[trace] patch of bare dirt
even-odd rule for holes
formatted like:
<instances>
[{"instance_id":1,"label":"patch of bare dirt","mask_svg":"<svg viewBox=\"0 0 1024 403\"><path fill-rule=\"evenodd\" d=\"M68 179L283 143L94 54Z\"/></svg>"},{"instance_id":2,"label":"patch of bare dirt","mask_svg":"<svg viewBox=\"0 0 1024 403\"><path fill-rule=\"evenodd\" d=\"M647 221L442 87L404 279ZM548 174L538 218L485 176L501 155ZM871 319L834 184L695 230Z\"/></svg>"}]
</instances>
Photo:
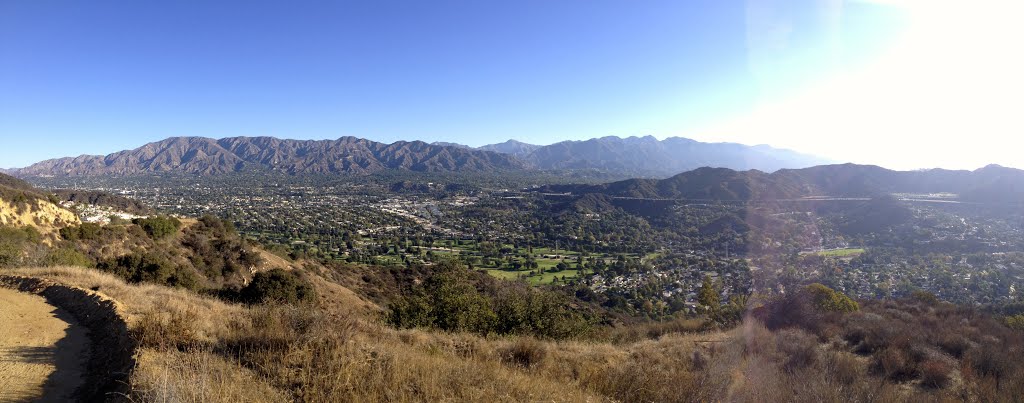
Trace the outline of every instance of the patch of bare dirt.
<instances>
[{"instance_id":1,"label":"patch of bare dirt","mask_svg":"<svg viewBox=\"0 0 1024 403\"><path fill-rule=\"evenodd\" d=\"M73 393L84 381L85 369L90 353L90 342L87 328L79 324L70 313L49 303L41 296L0 287L0 402L13 401L73 401Z\"/></svg>"}]
</instances>

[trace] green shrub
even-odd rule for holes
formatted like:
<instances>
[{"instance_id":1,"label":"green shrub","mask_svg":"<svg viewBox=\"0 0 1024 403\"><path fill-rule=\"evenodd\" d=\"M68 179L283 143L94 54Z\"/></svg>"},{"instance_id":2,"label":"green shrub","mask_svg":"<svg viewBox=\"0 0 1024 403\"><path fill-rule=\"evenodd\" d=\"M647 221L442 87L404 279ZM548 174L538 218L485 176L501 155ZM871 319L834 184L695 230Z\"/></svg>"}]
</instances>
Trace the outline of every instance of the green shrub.
<instances>
[{"instance_id":1,"label":"green shrub","mask_svg":"<svg viewBox=\"0 0 1024 403\"><path fill-rule=\"evenodd\" d=\"M0 227L0 267L8 267L13 266L20 262L23 252L23 246L27 239L23 233L15 228L7 227Z\"/></svg>"},{"instance_id":2,"label":"green shrub","mask_svg":"<svg viewBox=\"0 0 1024 403\"><path fill-rule=\"evenodd\" d=\"M1024 331L1024 314L1019 314L1007 317L1006 317L1005 321L1006 325L1012 329L1016 330L1020 330Z\"/></svg>"},{"instance_id":3,"label":"green shrub","mask_svg":"<svg viewBox=\"0 0 1024 403\"><path fill-rule=\"evenodd\" d=\"M175 287L180 287L195 290L201 287L201 280L192 269L176 265L166 256L153 252L137 252L121 256L115 259L109 259L99 263L97 267L102 270L110 272L120 276L130 282L146 282Z\"/></svg>"},{"instance_id":4,"label":"green shrub","mask_svg":"<svg viewBox=\"0 0 1024 403\"><path fill-rule=\"evenodd\" d=\"M67 227L59 229L59 233L63 239L73 241L81 239L84 240L99 240L102 229L100 225L93 223L83 223L79 226L75 227Z\"/></svg>"},{"instance_id":5,"label":"green shrub","mask_svg":"<svg viewBox=\"0 0 1024 403\"><path fill-rule=\"evenodd\" d=\"M926 291L920 290L916 290L911 293L911 298L920 302L931 305L937 304L939 300L935 294Z\"/></svg>"},{"instance_id":6,"label":"green shrub","mask_svg":"<svg viewBox=\"0 0 1024 403\"><path fill-rule=\"evenodd\" d=\"M54 247L48 252L43 262L45 266L69 266L90 267L94 267L95 263L88 257L77 250L65 246L63 247Z\"/></svg>"},{"instance_id":7,"label":"green shrub","mask_svg":"<svg viewBox=\"0 0 1024 403\"><path fill-rule=\"evenodd\" d=\"M29 246L35 244L39 244L41 237L36 229L32 227L19 228L6 226L0 226L0 267L11 267L23 264L24 257Z\"/></svg>"},{"instance_id":8,"label":"green shrub","mask_svg":"<svg viewBox=\"0 0 1024 403\"><path fill-rule=\"evenodd\" d=\"M805 291L810 295L811 299L817 308L827 312L837 312L846 313L856 311L860 309L858 303L847 296L824 285L817 283L806 286Z\"/></svg>"},{"instance_id":9,"label":"green shrub","mask_svg":"<svg viewBox=\"0 0 1024 403\"><path fill-rule=\"evenodd\" d=\"M133 219L133 223L139 226L153 239L161 239L173 234L176 233L181 226L181 222L176 218L163 216L156 216L154 217Z\"/></svg>"},{"instance_id":10,"label":"green shrub","mask_svg":"<svg viewBox=\"0 0 1024 403\"><path fill-rule=\"evenodd\" d=\"M248 285L240 290L240 297L243 302L254 304L270 302L294 304L311 301L315 295L311 285L294 274L281 269L274 269L269 271L257 273Z\"/></svg>"}]
</instances>

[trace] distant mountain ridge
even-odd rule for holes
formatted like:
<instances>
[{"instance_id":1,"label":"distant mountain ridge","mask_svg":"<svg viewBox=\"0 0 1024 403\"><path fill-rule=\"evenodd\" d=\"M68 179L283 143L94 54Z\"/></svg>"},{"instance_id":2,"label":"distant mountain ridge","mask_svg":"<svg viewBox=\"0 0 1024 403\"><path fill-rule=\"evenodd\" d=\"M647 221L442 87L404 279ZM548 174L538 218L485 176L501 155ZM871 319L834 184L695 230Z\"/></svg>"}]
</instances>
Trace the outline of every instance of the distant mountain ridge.
<instances>
[{"instance_id":1,"label":"distant mountain ridge","mask_svg":"<svg viewBox=\"0 0 1024 403\"><path fill-rule=\"evenodd\" d=\"M801 168L829 163L828 160L787 150L773 148L765 145L749 146L733 143L706 143L674 136L661 141L652 136L639 137L604 137L581 141L566 141L538 148L523 159L541 169L591 169L620 172L643 177L664 177L702 167L718 167L739 170L755 169L770 172L787 168Z\"/></svg>"},{"instance_id":2,"label":"distant mountain ridge","mask_svg":"<svg viewBox=\"0 0 1024 403\"><path fill-rule=\"evenodd\" d=\"M354 137L345 137L335 140L294 140L269 137L236 137L217 139L198 137L175 137L103 156L87 155L47 160L10 172L22 176L129 175L151 173L180 173L212 175L251 170L272 170L292 174L369 173L387 170L403 170L423 172L481 172L519 170L588 171L602 172L614 177L666 177L703 166L732 168L739 170L756 169L764 171L811 166L826 162L820 158L765 146L750 146L728 143L705 143L677 137L660 140L648 137L606 137L580 141L565 141L546 146L533 145L514 140L473 148L461 144L441 142L403 141L387 144Z\"/></svg>"},{"instance_id":3,"label":"distant mountain ridge","mask_svg":"<svg viewBox=\"0 0 1024 403\"><path fill-rule=\"evenodd\" d=\"M594 194L616 197L655 199L717 200L726 201L779 200L819 196L842 197L873 197L897 193L956 193L961 201L1024 203L1024 170L992 165L972 171L960 171L937 169L918 171L895 171L871 165L842 164L817 166L803 169L783 169L770 174L756 170L740 171L723 168L700 168L660 180L650 179L632 179L596 185L551 185L540 187L536 191L553 193Z\"/></svg>"},{"instance_id":4,"label":"distant mountain ridge","mask_svg":"<svg viewBox=\"0 0 1024 403\"><path fill-rule=\"evenodd\" d=\"M512 155L518 158L523 159L527 158L532 153L538 149L545 147L545 146L530 144L511 139L502 143L486 145L478 148L478 149Z\"/></svg>"},{"instance_id":5,"label":"distant mountain ridge","mask_svg":"<svg viewBox=\"0 0 1024 403\"><path fill-rule=\"evenodd\" d=\"M529 144L514 140L482 146L476 149L509 154L521 159L535 168L545 170L593 170L619 173L624 176L645 177L665 177L702 167L719 167L740 170L755 169L768 172L789 168L801 168L832 163L826 159L789 150L775 148L765 145L750 146L733 143L707 143L673 136L660 141L652 136L623 138L611 136L579 141L564 141L544 146Z\"/></svg>"},{"instance_id":6,"label":"distant mountain ridge","mask_svg":"<svg viewBox=\"0 0 1024 403\"><path fill-rule=\"evenodd\" d=\"M212 175L255 169L282 171L293 174L306 173L369 173L387 170L404 170L424 172L516 170L526 168L524 163L508 155L448 146L433 145L420 141L386 144L353 137L345 137L335 140L293 140L268 137L236 137L220 139L197 137L174 137L137 148L102 156L89 155L47 160L16 171L21 176L43 175L126 175L148 173L169 172Z\"/></svg>"}]
</instances>

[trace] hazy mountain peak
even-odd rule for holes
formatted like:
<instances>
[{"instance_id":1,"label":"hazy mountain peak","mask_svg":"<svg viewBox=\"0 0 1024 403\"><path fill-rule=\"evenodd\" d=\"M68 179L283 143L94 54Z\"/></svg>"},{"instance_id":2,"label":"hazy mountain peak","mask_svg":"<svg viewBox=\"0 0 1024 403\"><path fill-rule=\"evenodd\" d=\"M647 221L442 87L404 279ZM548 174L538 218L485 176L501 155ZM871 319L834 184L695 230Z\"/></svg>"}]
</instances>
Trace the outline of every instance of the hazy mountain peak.
<instances>
[{"instance_id":1,"label":"hazy mountain peak","mask_svg":"<svg viewBox=\"0 0 1024 403\"><path fill-rule=\"evenodd\" d=\"M522 142L512 139L510 139L502 143L490 144L477 148L480 150L496 152L504 154L508 154L521 159L525 157L542 146L535 145Z\"/></svg>"},{"instance_id":2,"label":"hazy mountain peak","mask_svg":"<svg viewBox=\"0 0 1024 403\"><path fill-rule=\"evenodd\" d=\"M706 166L731 168L741 170L755 169L768 172L786 168L802 168L830 162L821 158L788 150L729 143L705 143L681 137L671 137L661 141L650 135L641 137L633 136L625 138L610 136L580 141L565 141L538 148L525 157L528 162L541 169L589 169L645 177L664 177Z\"/></svg>"}]
</instances>

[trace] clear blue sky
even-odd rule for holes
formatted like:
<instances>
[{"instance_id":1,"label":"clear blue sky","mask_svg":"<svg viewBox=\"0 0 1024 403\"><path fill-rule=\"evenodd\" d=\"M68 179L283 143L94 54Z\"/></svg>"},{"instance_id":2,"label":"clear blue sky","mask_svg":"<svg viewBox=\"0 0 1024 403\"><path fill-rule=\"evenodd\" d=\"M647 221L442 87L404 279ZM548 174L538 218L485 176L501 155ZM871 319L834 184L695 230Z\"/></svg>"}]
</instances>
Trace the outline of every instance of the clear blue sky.
<instances>
[{"instance_id":1,"label":"clear blue sky","mask_svg":"<svg viewBox=\"0 0 1024 403\"><path fill-rule=\"evenodd\" d=\"M774 144L772 133L732 137L700 130L747 115L765 103L788 97L835 74L869 64L906 28L906 10L883 3L816 0L685 1L520 0L510 1L111 1L3 0L0 9L0 167L23 166L47 158L85 154L106 154L172 136L270 136L316 140L351 135L387 142L416 139L482 145L512 138L540 144L610 135L677 136Z\"/></svg>"}]
</instances>

